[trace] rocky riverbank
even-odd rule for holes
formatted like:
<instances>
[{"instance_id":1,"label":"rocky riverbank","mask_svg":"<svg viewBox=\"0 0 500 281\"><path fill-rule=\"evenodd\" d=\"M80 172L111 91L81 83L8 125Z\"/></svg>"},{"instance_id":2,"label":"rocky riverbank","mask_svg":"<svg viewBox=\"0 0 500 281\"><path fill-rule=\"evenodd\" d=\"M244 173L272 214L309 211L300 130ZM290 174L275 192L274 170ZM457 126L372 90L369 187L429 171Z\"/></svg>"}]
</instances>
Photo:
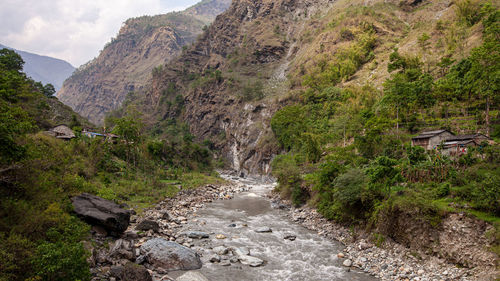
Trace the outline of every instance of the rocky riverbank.
<instances>
[{"instance_id":1,"label":"rocky riverbank","mask_svg":"<svg viewBox=\"0 0 500 281\"><path fill-rule=\"evenodd\" d=\"M480 266L468 268L461 267L435 255L428 255L422 250L408 248L388 238L371 234L359 229L349 229L324 218L314 209L307 206L294 209L289 201L281 199L278 194L269 194L275 208L288 209L291 220L302 225L308 229L317 231L319 235L341 242L345 245L345 251L338 253L338 257L344 260L343 264L347 267L354 267L383 280L426 281L453 281L457 280L468 281L478 280L487 281L497 280L498 276L496 255L488 251L480 239L473 241L476 237L469 232L470 237L464 237L454 243L455 256L465 255L459 251L467 253L475 248L482 248L482 252L476 251L477 255L483 255L485 262ZM464 214L452 215L453 225L448 225L448 229L443 229L442 232L457 232L465 227L463 221L468 222L468 218L463 218ZM469 257L474 260L480 257ZM455 241L448 241L448 245Z\"/></svg>"},{"instance_id":2,"label":"rocky riverbank","mask_svg":"<svg viewBox=\"0 0 500 281\"><path fill-rule=\"evenodd\" d=\"M165 200L138 215L132 215L130 227L118 238L108 237L106 232L98 227L93 227L93 243L88 245L93 254L89 259L92 266L93 280L109 280L113 281L126 280L209 280L196 271L188 271L187 276L181 275L187 270L197 269L213 264L212 269L220 273L220 268L227 267L240 272L249 272L244 268L264 266L266 270L270 270L265 254L254 249L250 250L244 246L228 245L239 239L237 231L249 231L265 235L272 235L282 240L278 244L288 243L303 238L297 233L285 233L286 226L281 225L281 229L271 229L267 227L256 227L242 220L224 222L220 229L209 226L206 219L199 216L205 209L206 204L214 201L232 199L235 194L248 191L251 186L246 184L244 180L234 177L230 184L218 186L209 185L193 190L183 190L174 198ZM278 195L269 192L272 208L281 209L280 214L288 217L287 221L292 221L330 240L341 242L346 248L326 254L327 264L344 266L343 271L360 270L382 280L440 281L463 280L495 280L495 260L478 267L470 268L458 267L445 259L406 247L387 238L376 237L360 230L351 230L322 218L315 210L308 207L294 208L286 201L280 199ZM474 249L481 241L478 237L475 243L464 239L456 246ZM245 204L246 197L228 201L235 205ZM464 228L456 223L449 228ZM462 257L464 251L455 253ZM262 204L269 204L266 199Z\"/></svg>"},{"instance_id":3,"label":"rocky riverbank","mask_svg":"<svg viewBox=\"0 0 500 281\"><path fill-rule=\"evenodd\" d=\"M139 214L132 215L128 229L119 237L109 237L104 229L96 226L92 228L92 241L86 245L92 254L89 258L93 280L109 280L113 281L126 280L142 281L157 280L206 280L197 273L190 273L185 276L181 276L175 279L167 274L172 270L188 270L201 268L201 261L197 250L194 246L194 240L198 238L194 233L182 233L182 226L188 223L188 219L193 220L194 215L204 204L218 200L227 200L232 198L235 193L246 191L248 187L242 184L229 184L227 185L207 185L197 189L180 191L176 197L164 200L154 207ZM209 235L200 232L200 236Z\"/></svg>"}]
</instances>

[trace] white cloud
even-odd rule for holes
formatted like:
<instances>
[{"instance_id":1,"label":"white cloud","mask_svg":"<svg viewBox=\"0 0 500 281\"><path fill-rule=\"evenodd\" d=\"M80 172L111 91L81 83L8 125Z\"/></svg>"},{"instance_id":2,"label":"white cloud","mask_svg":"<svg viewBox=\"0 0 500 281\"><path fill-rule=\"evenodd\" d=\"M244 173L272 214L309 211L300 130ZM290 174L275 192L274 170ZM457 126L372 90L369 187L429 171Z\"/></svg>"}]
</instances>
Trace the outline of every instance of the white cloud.
<instances>
[{"instance_id":1,"label":"white cloud","mask_svg":"<svg viewBox=\"0 0 500 281\"><path fill-rule=\"evenodd\" d=\"M72 0L0 0L0 43L17 49L67 60L75 66L79 66L97 56L99 51L103 48L104 44L117 34L123 22L129 18L138 16L162 14L174 10L182 10L199 0Z\"/></svg>"}]
</instances>

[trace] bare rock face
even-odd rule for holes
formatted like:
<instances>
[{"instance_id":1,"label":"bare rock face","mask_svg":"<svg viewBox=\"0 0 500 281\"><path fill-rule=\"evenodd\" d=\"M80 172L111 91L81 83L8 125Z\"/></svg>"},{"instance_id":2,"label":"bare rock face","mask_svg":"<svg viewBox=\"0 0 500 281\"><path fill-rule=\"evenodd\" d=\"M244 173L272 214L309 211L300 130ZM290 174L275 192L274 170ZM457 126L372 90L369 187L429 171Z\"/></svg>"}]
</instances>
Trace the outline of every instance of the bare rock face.
<instances>
[{"instance_id":1,"label":"bare rock face","mask_svg":"<svg viewBox=\"0 0 500 281\"><path fill-rule=\"evenodd\" d=\"M173 242L160 238L154 238L142 245L140 250L142 255L145 256L147 262L157 268L161 268L168 271L185 270L194 270L199 269L203 266L201 260L198 254L190 249Z\"/></svg>"},{"instance_id":2,"label":"bare rock face","mask_svg":"<svg viewBox=\"0 0 500 281\"><path fill-rule=\"evenodd\" d=\"M118 205L110 201L91 194L84 193L71 199L75 213L89 223L88 224L101 226L106 229L110 234L116 234L124 232L128 227L130 220L130 211L122 208Z\"/></svg>"},{"instance_id":3,"label":"bare rock face","mask_svg":"<svg viewBox=\"0 0 500 281\"><path fill-rule=\"evenodd\" d=\"M98 57L75 71L72 76L65 81L57 96L61 101L72 108L95 124L102 124L105 114L120 107L123 102L129 94L140 90L148 85L153 70L165 64L181 53L182 47L195 41L204 26L208 25L230 5L231 0L214 0L212 1L205 1L190 8L185 11L151 17L147 16L127 20L116 38L106 45Z\"/></svg>"}]
</instances>

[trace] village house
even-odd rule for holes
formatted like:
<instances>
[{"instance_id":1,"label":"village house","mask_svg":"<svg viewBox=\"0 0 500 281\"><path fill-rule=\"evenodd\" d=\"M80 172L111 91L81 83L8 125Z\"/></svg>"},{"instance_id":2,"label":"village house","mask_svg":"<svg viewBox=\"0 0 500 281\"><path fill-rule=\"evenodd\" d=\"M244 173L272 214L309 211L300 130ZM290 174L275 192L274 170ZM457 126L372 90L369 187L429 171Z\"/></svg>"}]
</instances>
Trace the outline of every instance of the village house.
<instances>
[{"instance_id":1,"label":"village house","mask_svg":"<svg viewBox=\"0 0 500 281\"><path fill-rule=\"evenodd\" d=\"M441 144L448 139L454 137L454 134L447 130L434 130L436 131L431 131L423 132L419 135L413 138L412 139L412 146L420 146L427 150L431 150L435 149Z\"/></svg>"},{"instance_id":2,"label":"village house","mask_svg":"<svg viewBox=\"0 0 500 281\"><path fill-rule=\"evenodd\" d=\"M61 125L57 126L46 132L48 134L59 139L68 140L72 139L76 137L72 129L65 125Z\"/></svg>"},{"instance_id":3,"label":"village house","mask_svg":"<svg viewBox=\"0 0 500 281\"><path fill-rule=\"evenodd\" d=\"M480 146L482 142L487 142L491 139L482 134L475 134L471 135L461 135L452 137L448 139L442 144L441 151L442 155L455 156L459 156L468 153L470 147Z\"/></svg>"}]
</instances>

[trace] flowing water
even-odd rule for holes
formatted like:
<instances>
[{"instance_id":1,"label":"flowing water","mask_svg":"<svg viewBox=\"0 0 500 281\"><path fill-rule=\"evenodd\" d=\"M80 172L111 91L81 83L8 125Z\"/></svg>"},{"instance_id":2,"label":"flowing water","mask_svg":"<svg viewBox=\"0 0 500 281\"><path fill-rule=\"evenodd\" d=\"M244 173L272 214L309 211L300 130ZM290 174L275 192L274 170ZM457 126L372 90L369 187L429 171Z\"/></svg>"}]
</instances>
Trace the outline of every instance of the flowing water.
<instances>
[{"instance_id":1,"label":"flowing water","mask_svg":"<svg viewBox=\"0 0 500 281\"><path fill-rule=\"evenodd\" d=\"M285 210L272 209L270 200L264 196L273 188L275 184L262 184L255 180L246 179L238 179L239 182L251 187L250 191L236 195L233 199L208 204L196 213L196 219L185 227L186 229L203 231L212 234L210 239L197 242L199 247L208 248L217 246L236 247L247 247L250 251L250 255L266 261L264 265L254 268L234 262L231 266L223 266L207 261L212 252L206 249L202 259L204 264L200 272L211 280L221 281L226 280L256 280L260 281L271 280L295 280L299 281L312 280L357 280L362 281L377 280L373 277L353 270L349 272L342 265L342 260L337 259L337 253L342 252L343 246L338 242L332 241L320 236L315 232L310 231L288 219ZM268 227L272 229L272 233L258 233L254 230L260 227ZM283 238L288 233L296 236L296 241L290 241ZM220 240L214 239L215 234L223 234L228 238ZM233 223L237 227L229 227Z\"/></svg>"}]
</instances>

